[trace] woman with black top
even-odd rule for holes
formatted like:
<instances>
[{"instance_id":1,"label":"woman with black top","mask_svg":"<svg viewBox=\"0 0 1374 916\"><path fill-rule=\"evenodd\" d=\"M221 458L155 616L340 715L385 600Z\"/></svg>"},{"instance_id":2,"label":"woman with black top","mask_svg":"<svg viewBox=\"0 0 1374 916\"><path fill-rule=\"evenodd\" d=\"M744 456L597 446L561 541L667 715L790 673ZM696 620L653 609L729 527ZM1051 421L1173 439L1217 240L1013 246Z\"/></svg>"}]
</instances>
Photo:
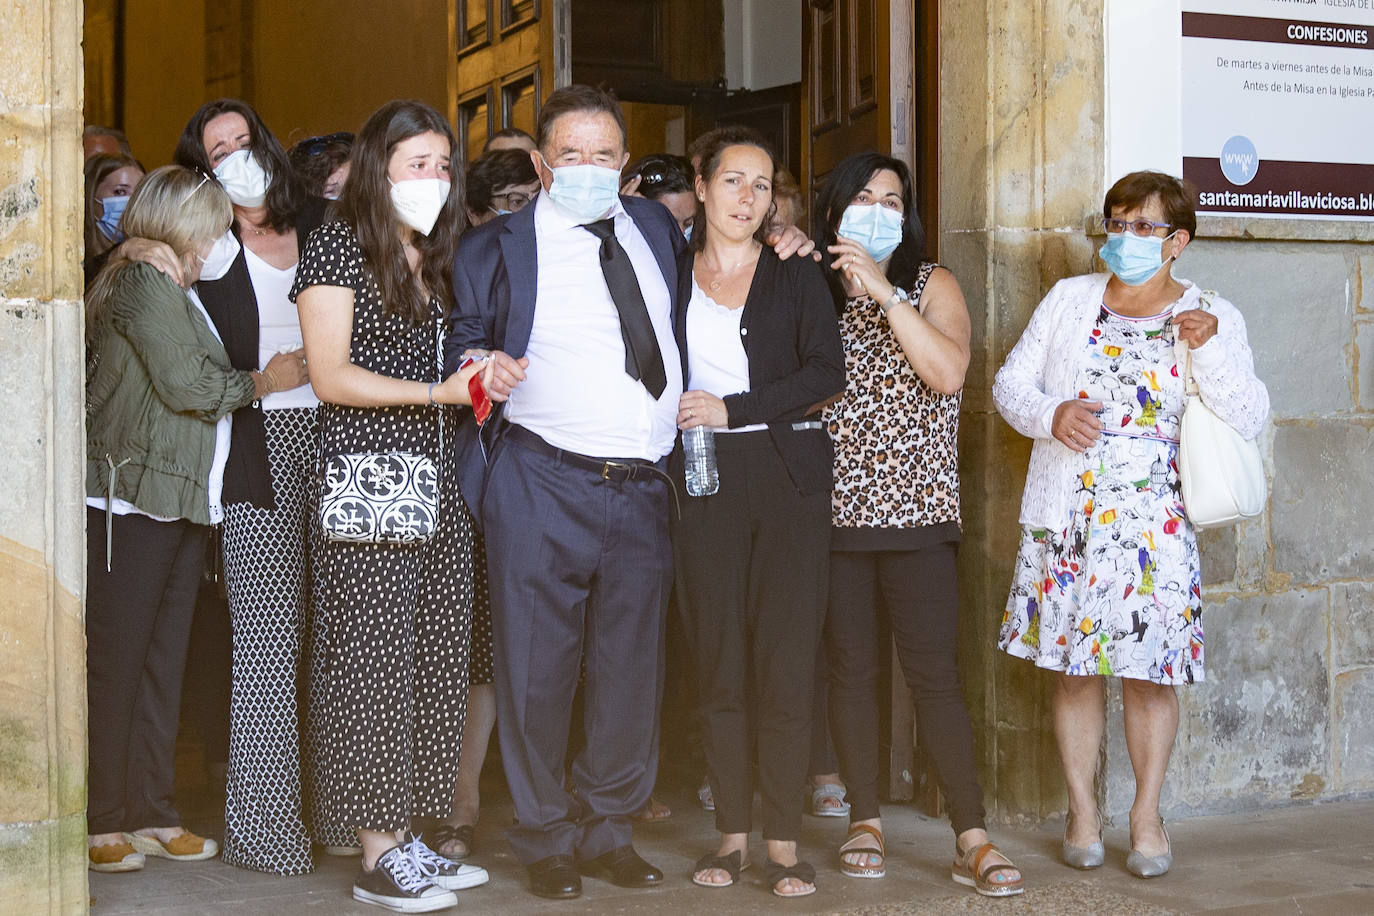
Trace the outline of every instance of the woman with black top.
<instances>
[{"instance_id":1,"label":"woman with black top","mask_svg":"<svg viewBox=\"0 0 1374 916\"><path fill-rule=\"evenodd\" d=\"M773 155L757 132L728 126L699 141L704 156L695 189L699 207L689 251L679 269L684 307L674 319L687 382L677 419L680 428L714 427L721 489L713 496L684 498L674 536L680 607L695 659L720 846L698 862L692 880L705 887L731 886L747 863L753 793L755 740L763 801L763 834L768 846L765 879L777 896L792 897L815 893L814 869L796 858L801 815L796 793L806 777L814 664L824 611L832 453L829 438L811 409L843 389L843 355L834 314L819 266L805 258L782 261L762 241L772 206Z\"/></svg>"},{"instance_id":2,"label":"woman with black top","mask_svg":"<svg viewBox=\"0 0 1374 916\"><path fill-rule=\"evenodd\" d=\"M233 437L224 488L223 558L233 637L229 751L223 860L242 867L286 875L312 871L311 836L328 846L351 846L351 833L313 818L308 792L311 753L299 732L306 692L301 675L310 623L308 542L311 492L319 437L316 415L318 399L310 385L273 392L234 413ZM249 104L222 98L201 106L184 128L173 158L180 165L214 175L234 203L234 230L243 247L224 278L198 284L197 291L220 333L234 367L259 370L277 352L294 352L304 361L298 314L288 295L309 234L321 223L327 202L304 194L280 144Z\"/></svg>"},{"instance_id":3,"label":"woman with black top","mask_svg":"<svg viewBox=\"0 0 1374 916\"><path fill-rule=\"evenodd\" d=\"M451 436L454 418L442 405L470 403L468 380L495 364L476 360L441 383L438 343L452 290L451 265L463 219L462 181L449 173L455 142L443 115L418 101L394 101L374 112L358 135L349 177L332 220L312 235L293 288L317 391L321 394L321 456L401 451L428 456L438 469L439 512L435 534L419 544L322 542L315 553L317 611L324 622L323 701L316 711L329 742L322 750L319 776L329 822L355 826L364 861L352 888L354 899L404 912L424 912L456 904L452 891L486 882L485 869L459 866L406 832L418 818L446 818L452 808L467 695L472 597L472 528L458 486Z\"/></svg>"},{"instance_id":4,"label":"woman with black top","mask_svg":"<svg viewBox=\"0 0 1374 916\"><path fill-rule=\"evenodd\" d=\"M921 258L925 237L916 213L912 178L905 163L876 153L859 153L836 165L818 197L816 212L824 219L822 243L834 257L828 277L844 340L848 382L844 393L824 411L836 453L826 638L828 653L831 728L851 806L850 830L838 853L843 874L874 879L884 875L885 846L877 799L879 741L876 686L880 609L890 622L902 671L915 697L917 720L948 803L957 842L951 877L991 897L1021 893L1021 873L987 840L969 716L962 695L955 651L958 607L956 557L960 531L957 439L961 389L969 361L970 321L960 287L950 271Z\"/></svg>"}]
</instances>

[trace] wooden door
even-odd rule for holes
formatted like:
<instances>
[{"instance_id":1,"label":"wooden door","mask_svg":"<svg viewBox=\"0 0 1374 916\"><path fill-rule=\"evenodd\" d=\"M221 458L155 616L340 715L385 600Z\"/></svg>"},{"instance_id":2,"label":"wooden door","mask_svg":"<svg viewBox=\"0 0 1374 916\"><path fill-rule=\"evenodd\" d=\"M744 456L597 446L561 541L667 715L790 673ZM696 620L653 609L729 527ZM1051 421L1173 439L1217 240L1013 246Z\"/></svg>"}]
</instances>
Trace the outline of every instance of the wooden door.
<instances>
[{"instance_id":1,"label":"wooden door","mask_svg":"<svg viewBox=\"0 0 1374 916\"><path fill-rule=\"evenodd\" d=\"M450 47L449 92L450 115L465 164L477 156L490 134L506 127L518 127L533 135L542 99L555 89L566 84L566 48L568 0L449 0Z\"/></svg>"},{"instance_id":2,"label":"wooden door","mask_svg":"<svg viewBox=\"0 0 1374 916\"><path fill-rule=\"evenodd\" d=\"M812 196L832 168L850 154L869 149L900 159L912 167L918 182L918 209L933 246L938 211L935 174L935 151L938 0L808 0L804 13L804 60L802 94L802 177Z\"/></svg>"}]
</instances>

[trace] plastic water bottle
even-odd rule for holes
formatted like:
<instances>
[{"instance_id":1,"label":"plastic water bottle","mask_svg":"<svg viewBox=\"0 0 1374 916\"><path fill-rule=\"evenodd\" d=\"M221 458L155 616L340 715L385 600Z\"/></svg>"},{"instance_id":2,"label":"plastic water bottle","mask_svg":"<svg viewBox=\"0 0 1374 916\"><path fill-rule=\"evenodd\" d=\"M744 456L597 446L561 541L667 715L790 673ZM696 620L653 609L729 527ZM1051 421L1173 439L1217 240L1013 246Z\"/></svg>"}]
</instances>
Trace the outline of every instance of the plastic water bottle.
<instances>
[{"instance_id":1,"label":"plastic water bottle","mask_svg":"<svg viewBox=\"0 0 1374 916\"><path fill-rule=\"evenodd\" d=\"M683 432L683 443L685 455L685 468L686 488L688 495L696 497L714 495L719 490L719 482L713 428L701 424Z\"/></svg>"}]
</instances>

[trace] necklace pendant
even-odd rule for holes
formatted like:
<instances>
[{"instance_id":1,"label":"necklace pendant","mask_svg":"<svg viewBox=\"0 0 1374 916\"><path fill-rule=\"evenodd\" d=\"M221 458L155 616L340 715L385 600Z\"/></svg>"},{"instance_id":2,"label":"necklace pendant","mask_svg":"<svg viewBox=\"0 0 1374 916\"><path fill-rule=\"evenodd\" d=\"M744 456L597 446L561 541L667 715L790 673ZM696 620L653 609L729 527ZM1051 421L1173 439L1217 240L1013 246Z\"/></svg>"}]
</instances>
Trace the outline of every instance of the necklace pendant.
<instances>
[{"instance_id":1,"label":"necklace pendant","mask_svg":"<svg viewBox=\"0 0 1374 916\"><path fill-rule=\"evenodd\" d=\"M712 292L718 291L722 284L722 281L718 280L709 282L709 287Z\"/></svg>"}]
</instances>

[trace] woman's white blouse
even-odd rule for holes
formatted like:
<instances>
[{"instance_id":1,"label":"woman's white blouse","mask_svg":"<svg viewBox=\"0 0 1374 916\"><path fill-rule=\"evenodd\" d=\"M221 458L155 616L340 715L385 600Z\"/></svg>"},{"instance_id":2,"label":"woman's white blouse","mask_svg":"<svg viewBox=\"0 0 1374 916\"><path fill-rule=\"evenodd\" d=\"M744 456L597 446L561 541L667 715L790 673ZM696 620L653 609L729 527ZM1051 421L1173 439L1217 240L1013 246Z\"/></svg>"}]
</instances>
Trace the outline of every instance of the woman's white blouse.
<instances>
[{"instance_id":1,"label":"woman's white blouse","mask_svg":"<svg viewBox=\"0 0 1374 916\"><path fill-rule=\"evenodd\" d=\"M715 302L694 282L686 318L688 365L688 390L703 390L720 398L750 390L748 358L742 342L741 323L744 307L730 309ZM766 430L766 424L752 424L731 429L715 428L718 433Z\"/></svg>"},{"instance_id":2,"label":"woman's white blouse","mask_svg":"<svg viewBox=\"0 0 1374 916\"><path fill-rule=\"evenodd\" d=\"M1101 308L1110 273L1075 276L1058 282L1035 310L1023 334L996 375L992 396L999 413L1016 430L1034 440L1020 512L1019 523L1040 527L1063 526L1072 501L1078 455L1051 436L1054 411L1064 401L1078 397L1073 384L1087 351L1084 343ZM1243 317L1229 301L1209 292L1208 307L1218 318L1218 333L1204 345L1192 351L1193 374L1203 401L1222 419L1247 438L1254 438L1262 431L1269 412L1269 396L1266 387L1255 375ZM1180 279L1186 290L1171 310L1174 314L1201 307L1202 292L1193 282ZM1176 340L1174 346L1175 359L1181 373L1189 346Z\"/></svg>"}]
</instances>

